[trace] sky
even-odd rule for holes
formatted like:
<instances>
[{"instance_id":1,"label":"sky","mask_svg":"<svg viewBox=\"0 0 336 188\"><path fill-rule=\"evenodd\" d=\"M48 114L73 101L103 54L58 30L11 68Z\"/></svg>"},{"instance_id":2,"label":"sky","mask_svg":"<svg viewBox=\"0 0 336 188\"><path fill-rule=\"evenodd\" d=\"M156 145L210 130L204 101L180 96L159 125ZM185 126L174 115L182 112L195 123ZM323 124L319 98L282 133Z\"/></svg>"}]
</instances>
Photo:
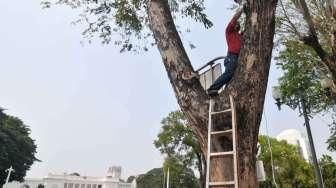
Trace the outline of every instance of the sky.
<instances>
[{"instance_id":1,"label":"sky","mask_svg":"<svg viewBox=\"0 0 336 188\"><path fill-rule=\"evenodd\" d=\"M153 48L148 52L139 54L129 53L119 53L118 47L111 45L102 45L98 40L89 45L80 42L84 40L81 35L82 27L70 24L78 17L78 12L62 6L43 11L38 0L26 0L24 1L0 1L0 19L2 25L0 31L0 106L6 108L6 113L21 118L31 129L31 135L38 145L37 156L42 162L35 162L26 177L43 177L50 173L77 172L83 175L94 176L104 176L109 166L118 165L123 166L123 178L142 173L162 165L163 158L152 142L160 130L160 121L171 111L179 109L157 49ZM191 28L191 33L184 35L184 41L192 41L196 49L187 48L188 54L194 66L199 67L212 58L226 54L226 43L224 37L224 29L233 13L229 8L231 4L226 1L208 0L206 5L208 14L214 23L214 27L208 30L190 22L183 24ZM260 134L266 134L266 121L270 136L275 136L285 129L293 128L305 133L302 117L298 117L298 113L285 107L279 112L271 96L270 88L276 84L281 73L272 63L265 105L265 113L260 129ZM327 152L325 141L329 135L329 130L323 117L311 120L312 131L318 155L328 153L336 159L336 154Z\"/></svg>"}]
</instances>

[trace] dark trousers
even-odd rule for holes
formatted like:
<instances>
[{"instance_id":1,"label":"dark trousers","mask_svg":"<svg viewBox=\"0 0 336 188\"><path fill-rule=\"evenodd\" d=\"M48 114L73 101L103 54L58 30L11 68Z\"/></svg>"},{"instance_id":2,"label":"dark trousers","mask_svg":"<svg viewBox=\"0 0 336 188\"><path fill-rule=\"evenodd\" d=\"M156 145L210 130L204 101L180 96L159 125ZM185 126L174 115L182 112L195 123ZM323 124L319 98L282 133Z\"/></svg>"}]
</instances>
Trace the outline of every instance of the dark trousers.
<instances>
[{"instance_id":1,"label":"dark trousers","mask_svg":"<svg viewBox=\"0 0 336 188\"><path fill-rule=\"evenodd\" d=\"M232 78L234 74L234 72L237 66L238 58L238 54L230 53L229 52L226 58L225 57L224 64L225 70L223 74L215 80L213 84L210 86L208 90L218 90L224 85L228 83Z\"/></svg>"}]
</instances>

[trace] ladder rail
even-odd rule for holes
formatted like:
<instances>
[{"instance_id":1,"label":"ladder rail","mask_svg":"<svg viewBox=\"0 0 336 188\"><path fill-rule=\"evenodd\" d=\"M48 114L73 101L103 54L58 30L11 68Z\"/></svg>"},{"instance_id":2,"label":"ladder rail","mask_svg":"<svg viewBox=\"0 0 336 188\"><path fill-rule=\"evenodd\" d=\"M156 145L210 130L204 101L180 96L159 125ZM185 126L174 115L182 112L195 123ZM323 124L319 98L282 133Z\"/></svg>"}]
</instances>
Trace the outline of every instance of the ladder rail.
<instances>
[{"instance_id":1,"label":"ladder rail","mask_svg":"<svg viewBox=\"0 0 336 188\"><path fill-rule=\"evenodd\" d=\"M206 188L209 188L210 176L210 163L211 155L210 157L211 149L211 138L212 122L212 108L214 101L213 99L210 99L209 104L209 109L208 126L208 134L207 153L207 157L206 174Z\"/></svg>"},{"instance_id":2,"label":"ladder rail","mask_svg":"<svg viewBox=\"0 0 336 188\"><path fill-rule=\"evenodd\" d=\"M230 104L232 111L231 110L232 116L231 115L232 121L232 134L233 150L233 154L234 172L234 176L235 188L238 188L238 177L237 160L237 148L236 131L237 131L236 126L236 110L234 101L232 96L230 94Z\"/></svg>"}]
</instances>

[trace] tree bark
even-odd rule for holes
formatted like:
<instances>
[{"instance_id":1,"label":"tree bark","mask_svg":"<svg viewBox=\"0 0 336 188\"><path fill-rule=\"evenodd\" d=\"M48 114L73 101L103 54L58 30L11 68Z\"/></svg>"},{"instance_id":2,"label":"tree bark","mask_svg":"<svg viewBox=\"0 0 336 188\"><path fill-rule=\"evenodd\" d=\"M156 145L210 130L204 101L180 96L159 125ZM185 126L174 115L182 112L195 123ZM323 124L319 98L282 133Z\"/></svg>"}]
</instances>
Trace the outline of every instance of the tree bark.
<instances>
[{"instance_id":1,"label":"tree bark","mask_svg":"<svg viewBox=\"0 0 336 188\"><path fill-rule=\"evenodd\" d=\"M204 158L202 153L197 153L196 156L197 154L198 165L197 167L200 174L199 182L200 188L206 187L205 186L205 173L204 175L205 171L204 168L206 164L206 161L204 161Z\"/></svg>"},{"instance_id":2,"label":"tree bark","mask_svg":"<svg viewBox=\"0 0 336 188\"><path fill-rule=\"evenodd\" d=\"M266 1L260 0L251 0L249 3L249 11L247 11L247 20L244 38L244 45L239 57L239 63L233 80L227 92L234 96L236 104L237 121L238 131L238 165L239 181L240 187L258 187L256 179L255 167L257 147L259 128L261 120L270 66L272 55L275 21L275 12L277 0L270 0ZM223 96L228 93L224 93Z\"/></svg>"},{"instance_id":3,"label":"tree bark","mask_svg":"<svg viewBox=\"0 0 336 188\"><path fill-rule=\"evenodd\" d=\"M189 124L197 135L203 153L206 152L207 141L205 135L208 133L206 128L208 109L207 110L208 102L208 98L200 83L196 77L189 79L183 79L195 72L187 55L173 20L167 0L147 0L147 11L149 18L149 23L155 39L170 81L175 93L177 100L182 111L188 120Z\"/></svg>"},{"instance_id":4,"label":"tree bark","mask_svg":"<svg viewBox=\"0 0 336 188\"><path fill-rule=\"evenodd\" d=\"M273 47L273 42L275 23L275 12L277 0L248 0L247 7L245 10L247 17L244 39L244 45L240 54L238 66L233 79L229 86L219 97L215 98L216 104L216 108L227 108L228 104L228 96L232 95L236 103L237 119L237 123L238 129L237 133L238 145L238 168L239 186L244 188L249 187L254 188L258 186L255 169L258 135L263 108ZM195 132L199 140L204 156L207 156L207 140L208 98L200 83L197 78L185 79L185 75L191 75L194 70L186 53L175 26L168 4L167 0L147 0L147 11L149 18L149 23L155 39L170 81L181 109L187 117L189 124ZM225 173L225 164L213 166L215 178L221 178ZM224 145L223 143L216 143L214 144Z\"/></svg>"}]
</instances>

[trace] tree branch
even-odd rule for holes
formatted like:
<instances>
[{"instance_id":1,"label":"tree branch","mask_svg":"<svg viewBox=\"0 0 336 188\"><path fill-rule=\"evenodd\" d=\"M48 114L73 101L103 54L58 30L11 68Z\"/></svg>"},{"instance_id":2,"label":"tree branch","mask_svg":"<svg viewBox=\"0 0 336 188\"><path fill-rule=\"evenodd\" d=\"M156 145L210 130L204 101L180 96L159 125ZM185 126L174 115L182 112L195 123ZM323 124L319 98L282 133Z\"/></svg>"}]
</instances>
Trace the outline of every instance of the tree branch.
<instances>
[{"instance_id":1,"label":"tree branch","mask_svg":"<svg viewBox=\"0 0 336 188\"><path fill-rule=\"evenodd\" d=\"M307 45L311 46L316 52L323 62L327 61L327 54L325 50L322 47L318 39L318 37L313 20L312 19L307 5L305 0L299 0L301 7L302 13L306 22L307 22L309 30L309 34L310 35L301 37L300 40L304 42Z\"/></svg>"},{"instance_id":2,"label":"tree branch","mask_svg":"<svg viewBox=\"0 0 336 188\"><path fill-rule=\"evenodd\" d=\"M280 0L280 5L284 13L285 18L289 24L288 26L290 27L299 38L303 36L302 35L298 30L294 24L290 19L285 8L283 4L283 2L284 1Z\"/></svg>"},{"instance_id":3,"label":"tree branch","mask_svg":"<svg viewBox=\"0 0 336 188\"><path fill-rule=\"evenodd\" d=\"M194 70L187 55L173 20L168 3L168 1L158 0L149 0L146 2L149 21L149 26L152 31L169 78L179 104L188 121L200 140L200 144L206 144L206 139L201 135L206 135L207 127L207 116L208 98L197 77L188 77L194 74Z\"/></svg>"}]
</instances>

